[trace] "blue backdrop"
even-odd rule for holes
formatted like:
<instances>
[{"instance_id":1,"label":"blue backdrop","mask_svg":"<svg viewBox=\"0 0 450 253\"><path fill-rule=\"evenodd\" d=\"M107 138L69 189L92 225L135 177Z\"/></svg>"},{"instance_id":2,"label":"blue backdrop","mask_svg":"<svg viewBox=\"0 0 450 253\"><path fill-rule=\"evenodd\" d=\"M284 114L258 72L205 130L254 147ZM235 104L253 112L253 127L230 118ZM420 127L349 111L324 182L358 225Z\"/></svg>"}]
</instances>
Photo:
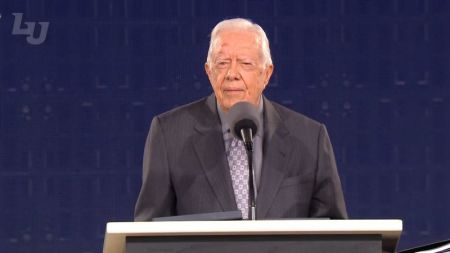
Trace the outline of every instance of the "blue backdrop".
<instances>
[{"instance_id":1,"label":"blue backdrop","mask_svg":"<svg viewBox=\"0 0 450 253\"><path fill-rule=\"evenodd\" d=\"M334 147L351 218L399 218L404 220L404 232L399 246L403 248L450 237L450 138L449 134L450 54L450 1L435 0L152 0L0 0L0 246L2 252L75 253L101 252L106 221L131 221L141 178L141 163L144 141L153 115L212 93L203 69L209 40L208 33L217 22L225 18L238 17L249 18L262 25L270 38L275 71L265 95L326 124ZM12 13L24 13L20 29L26 29L25 22L50 22L45 42L32 46L26 36L14 33L14 22L18 20ZM36 23L34 37L38 38L40 26Z\"/></svg>"}]
</instances>

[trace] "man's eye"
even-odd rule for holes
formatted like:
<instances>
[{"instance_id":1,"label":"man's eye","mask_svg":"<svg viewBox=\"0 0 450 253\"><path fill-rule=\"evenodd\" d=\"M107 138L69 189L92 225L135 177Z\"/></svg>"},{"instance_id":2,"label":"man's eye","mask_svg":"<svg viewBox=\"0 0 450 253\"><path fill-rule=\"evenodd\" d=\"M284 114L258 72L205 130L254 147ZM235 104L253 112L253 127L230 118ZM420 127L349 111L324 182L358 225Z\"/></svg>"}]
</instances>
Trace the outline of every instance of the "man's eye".
<instances>
[{"instance_id":1,"label":"man's eye","mask_svg":"<svg viewBox=\"0 0 450 253\"><path fill-rule=\"evenodd\" d=\"M254 65L252 61L242 61L242 64L245 65Z\"/></svg>"},{"instance_id":2,"label":"man's eye","mask_svg":"<svg viewBox=\"0 0 450 253\"><path fill-rule=\"evenodd\" d=\"M251 62L242 62L243 67L247 68L245 69L253 68L254 66L255 65Z\"/></svg>"},{"instance_id":3,"label":"man's eye","mask_svg":"<svg viewBox=\"0 0 450 253\"><path fill-rule=\"evenodd\" d=\"M219 61L221 62L217 62L216 65L217 67L222 68L228 66L228 62L224 61Z\"/></svg>"}]
</instances>

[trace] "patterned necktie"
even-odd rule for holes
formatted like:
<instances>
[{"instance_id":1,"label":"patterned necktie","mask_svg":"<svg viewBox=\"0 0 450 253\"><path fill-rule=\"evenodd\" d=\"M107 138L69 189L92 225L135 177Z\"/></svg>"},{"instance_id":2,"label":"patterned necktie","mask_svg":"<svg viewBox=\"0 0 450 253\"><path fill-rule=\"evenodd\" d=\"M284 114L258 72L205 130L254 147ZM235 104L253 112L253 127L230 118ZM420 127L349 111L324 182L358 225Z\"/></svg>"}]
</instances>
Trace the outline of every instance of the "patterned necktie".
<instances>
[{"instance_id":1,"label":"patterned necktie","mask_svg":"<svg viewBox=\"0 0 450 253\"><path fill-rule=\"evenodd\" d=\"M231 141L230 151L228 157L228 161L230 169L235 197L237 206L241 212L243 219L248 219L249 197L249 188L248 184L249 176L248 163L246 151L243 142L235 138Z\"/></svg>"}]
</instances>

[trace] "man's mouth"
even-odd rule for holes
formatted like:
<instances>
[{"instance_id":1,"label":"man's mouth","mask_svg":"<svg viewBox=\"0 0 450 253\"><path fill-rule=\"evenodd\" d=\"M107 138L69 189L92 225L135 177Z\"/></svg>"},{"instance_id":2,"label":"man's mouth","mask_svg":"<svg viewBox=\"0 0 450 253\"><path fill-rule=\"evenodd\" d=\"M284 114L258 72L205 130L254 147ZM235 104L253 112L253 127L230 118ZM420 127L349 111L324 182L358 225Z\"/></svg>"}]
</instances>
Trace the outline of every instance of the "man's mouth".
<instances>
[{"instance_id":1,"label":"man's mouth","mask_svg":"<svg viewBox=\"0 0 450 253\"><path fill-rule=\"evenodd\" d=\"M223 90L225 91L223 92L231 93L244 92L244 91L243 89L235 88L228 88Z\"/></svg>"}]
</instances>

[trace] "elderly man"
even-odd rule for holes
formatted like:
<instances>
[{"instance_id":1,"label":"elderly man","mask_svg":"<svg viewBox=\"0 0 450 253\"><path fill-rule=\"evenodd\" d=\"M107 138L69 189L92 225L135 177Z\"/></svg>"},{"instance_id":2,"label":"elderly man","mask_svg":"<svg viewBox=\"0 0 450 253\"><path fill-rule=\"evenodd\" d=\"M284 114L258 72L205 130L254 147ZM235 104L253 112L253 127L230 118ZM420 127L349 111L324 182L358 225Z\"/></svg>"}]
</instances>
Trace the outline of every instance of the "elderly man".
<instances>
[{"instance_id":1,"label":"elderly man","mask_svg":"<svg viewBox=\"0 0 450 253\"><path fill-rule=\"evenodd\" d=\"M237 186L238 172L232 170L237 166L233 162L237 159L245 159L243 166L247 164L246 158L234 156L243 145L230 134L226 114L233 105L241 101L249 102L257 108L262 125L254 140L254 153L253 162L256 176L257 206L256 219L263 219L311 217L347 218L346 208L332 148L325 126L296 112L290 110L265 98L262 94L270 79L273 69L268 40L264 31L260 26L244 19L230 19L218 23L212 32L205 69L214 91L210 96L159 115L153 119L146 143L144 154L142 187L135 208L135 221L145 221L157 217L178 215L240 210L244 219L248 219L248 190L248 185ZM247 194L242 202L242 193Z\"/></svg>"}]
</instances>

